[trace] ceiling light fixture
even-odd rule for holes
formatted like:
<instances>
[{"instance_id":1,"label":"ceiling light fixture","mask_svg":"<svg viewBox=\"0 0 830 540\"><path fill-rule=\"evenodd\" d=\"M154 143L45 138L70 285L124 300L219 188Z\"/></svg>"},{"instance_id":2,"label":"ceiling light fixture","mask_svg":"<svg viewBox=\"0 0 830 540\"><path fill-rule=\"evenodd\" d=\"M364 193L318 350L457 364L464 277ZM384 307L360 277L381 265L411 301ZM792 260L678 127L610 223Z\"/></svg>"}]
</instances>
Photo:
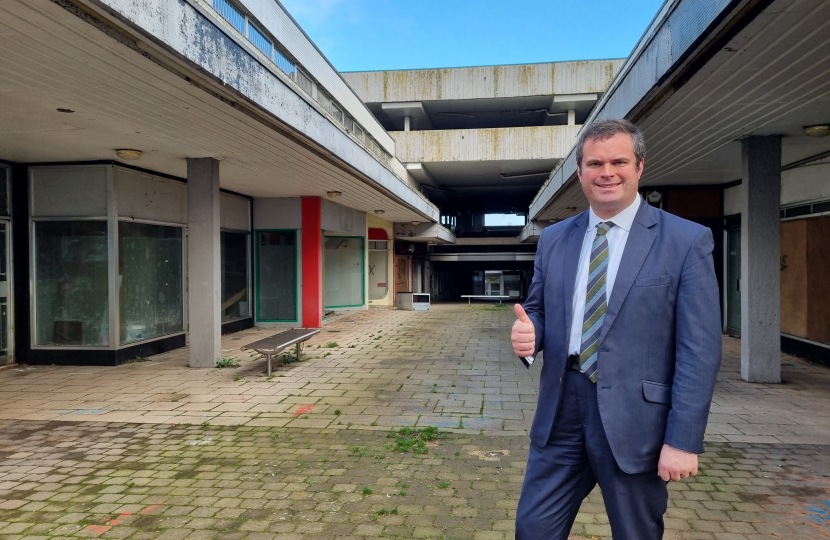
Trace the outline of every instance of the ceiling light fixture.
<instances>
[{"instance_id":1,"label":"ceiling light fixture","mask_svg":"<svg viewBox=\"0 0 830 540\"><path fill-rule=\"evenodd\" d=\"M339 197L342 195L342 192L338 191L327 191L326 193L328 197L334 198Z\"/></svg>"},{"instance_id":2,"label":"ceiling light fixture","mask_svg":"<svg viewBox=\"0 0 830 540\"><path fill-rule=\"evenodd\" d=\"M578 209L576 207L572 207L566 207L565 210L569 212L574 212Z\"/></svg>"},{"instance_id":3,"label":"ceiling light fixture","mask_svg":"<svg viewBox=\"0 0 830 540\"><path fill-rule=\"evenodd\" d=\"M74 113L75 111L71 109L65 108L56 108L57 112L66 113Z\"/></svg>"},{"instance_id":4,"label":"ceiling light fixture","mask_svg":"<svg viewBox=\"0 0 830 540\"><path fill-rule=\"evenodd\" d=\"M374 210L374 213L377 215L381 215L385 214L385 211L381 209L377 210Z\"/></svg>"},{"instance_id":5,"label":"ceiling light fixture","mask_svg":"<svg viewBox=\"0 0 830 540\"><path fill-rule=\"evenodd\" d=\"M138 160L143 156L143 152L139 150L131 149L116 149L115 152L117 157L124 160Z\"/></svg>"},{"instance_id":6,"label":"ceiling light fixture","mask_svg":"<svg viewBox=\"0 0 830 540\"><path fill-rule=\"evenodd\" d=\"M420 221L411 221L411 224L414 225L419 225L420 223Z\"/></svg>"},{"instance_id":7,"label":"ceiling light fixture","mask_svg":"<svg viewBox=\"0 0 830 540\"><path fill-rule=\"evenodd\" d=\"M830 135L830 124L823 124L821 125L817 125L807 126L803 128L804 134L811 137L824 137Z\"/></svg>"}]
</instances>

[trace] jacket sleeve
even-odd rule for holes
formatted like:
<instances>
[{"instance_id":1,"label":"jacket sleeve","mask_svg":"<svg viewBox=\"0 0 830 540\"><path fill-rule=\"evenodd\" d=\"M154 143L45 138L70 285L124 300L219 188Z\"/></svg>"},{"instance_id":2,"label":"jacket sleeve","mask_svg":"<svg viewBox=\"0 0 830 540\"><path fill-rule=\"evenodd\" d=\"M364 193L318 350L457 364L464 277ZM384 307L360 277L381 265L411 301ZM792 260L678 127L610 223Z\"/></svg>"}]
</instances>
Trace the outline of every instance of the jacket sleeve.
<instances>
[{"instance_id":1,"label":"jacket sleeve","mask_svg":"<svg viewBox=\"0 0 830 540\"><path fill-rule=\"evenodd\" d=\"M538 243L535 258L533 279L528 291L528 295L523 307L528 316L534 324L535 336L535 347L533 357L535 358L538 353L543 350L545 321L544 304L545 273L546 268L545 247L546 242L545 231L543 231Z\"/></svg>"},{"instance_id":2,"label":"jacket sleeve","mask_svg":"<svg viewBox=\"0 0 830 540\"><path fill-rule=\"evenodd\" d=\"M677 295L675 338L675 370L672 388L671 405L664 442L674 448L698 454L704 452L703 438L722 354L722 341L719 290L715 274L712 254L714 245L711 230L707 228L699 233L687 254L681 273Z\"/></svg>"}]
</instances>

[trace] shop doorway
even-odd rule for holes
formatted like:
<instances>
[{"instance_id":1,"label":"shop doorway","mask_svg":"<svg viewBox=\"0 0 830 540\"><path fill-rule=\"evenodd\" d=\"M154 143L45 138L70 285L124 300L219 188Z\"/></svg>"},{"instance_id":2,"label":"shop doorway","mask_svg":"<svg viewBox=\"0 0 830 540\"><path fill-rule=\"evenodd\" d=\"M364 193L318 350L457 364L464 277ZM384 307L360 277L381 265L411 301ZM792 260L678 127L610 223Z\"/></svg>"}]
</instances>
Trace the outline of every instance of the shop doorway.
<instances>
[{"instance_id":1,"label":"shop doorway","mask_svg":"<svg viewBox=\"0 0 830 540\"><path fill-rule=\"evenodd\" d=\"M736 336L740 336L741 324L741 285L740 281L741 275L741 231L739 226L726 229L727 256L726 273L727 276L725 289L726 293L726 332L731 335Z\"/></svg>"}]
</instances>

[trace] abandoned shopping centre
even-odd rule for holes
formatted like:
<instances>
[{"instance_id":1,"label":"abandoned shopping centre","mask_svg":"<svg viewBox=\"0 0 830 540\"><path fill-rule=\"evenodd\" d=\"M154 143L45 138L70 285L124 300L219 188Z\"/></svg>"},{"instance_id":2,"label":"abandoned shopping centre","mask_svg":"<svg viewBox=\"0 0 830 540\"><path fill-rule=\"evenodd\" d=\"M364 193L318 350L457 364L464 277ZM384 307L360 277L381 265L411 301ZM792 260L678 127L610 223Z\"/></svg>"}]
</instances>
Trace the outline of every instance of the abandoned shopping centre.
<instances>
[{"instance_id":1,"label":"abandoned shopping centre","mask_svg":"<svg viewBox=\"0 0 830 540\"><path fill-rule=\"evenodd\" d=\"M250 327L319 327L349 311L393 307L401 292L428 293L430 302L459 301L464 294L522 299L531 281L536 240L544 227L588 208L576 178L574 144L581 126L597 119L625 117L642 127L649 147L640 191L651 205L710 227L714 233L716 270L722 290L723 331L742 336L743 378L756 381L780 380L779 348L821 361L830 359L830 286L824 277L830 219L830 79L828 75L830 4L817 0L667 0L628 58L516 65L339 74L276 0L11 0L0 5L0 109L2 330L3 363L111 365L190 344L191 366L212 366L221 355L219 335Z\"/></svg>"}]
</instances>

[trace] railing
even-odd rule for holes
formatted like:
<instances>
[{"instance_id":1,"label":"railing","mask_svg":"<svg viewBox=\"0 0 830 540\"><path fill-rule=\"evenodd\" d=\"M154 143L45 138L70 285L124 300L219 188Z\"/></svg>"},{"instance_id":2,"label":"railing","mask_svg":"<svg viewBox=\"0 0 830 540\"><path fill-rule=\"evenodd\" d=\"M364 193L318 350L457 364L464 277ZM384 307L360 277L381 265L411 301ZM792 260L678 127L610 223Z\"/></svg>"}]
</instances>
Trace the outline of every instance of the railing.
<instances>
[{"instance_id":1,"label":"railing","mask_svg":"<svg viewBox=\"0 0 830 540\"><path fill-rule=\"evenodd\" d=\"M268 58L284 73L290 77L303 92L313 99L325 110L327 114L348 132L363 146L383 163L389 165L392 158L362 127L315 81L314 81L279 43L267 34L257 22L235 3L230 0L212 0L212 6L227 22Z\"/></svg>"}]
</instances>

